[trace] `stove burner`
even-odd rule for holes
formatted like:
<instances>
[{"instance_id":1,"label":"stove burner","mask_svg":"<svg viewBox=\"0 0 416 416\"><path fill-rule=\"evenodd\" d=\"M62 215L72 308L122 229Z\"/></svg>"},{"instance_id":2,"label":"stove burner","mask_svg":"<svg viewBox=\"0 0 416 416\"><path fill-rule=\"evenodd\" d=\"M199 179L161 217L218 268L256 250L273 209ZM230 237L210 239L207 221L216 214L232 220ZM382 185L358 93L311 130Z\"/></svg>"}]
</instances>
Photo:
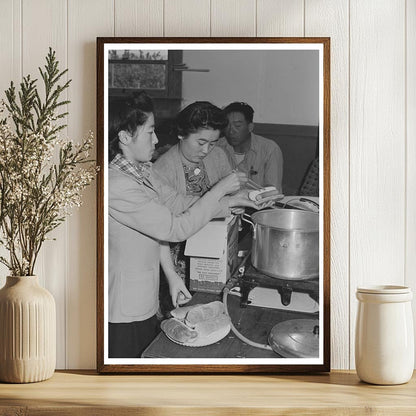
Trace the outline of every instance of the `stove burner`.
<instances>
[{"instance_id":1,"label":"stove burner","mask_svg":"<svg viewBox=\"0 0 416 416\"><path fill-rule=\"evenodd\" d=\"M240 307L244 308L251 303L248 299L249 293L256 287L272 288L277 290L281 297L281 301L284 306L287 306L291 303L292 291L306 293L315 301L319 304L319 282L318 278L306 280L290 280L274 278L258 271L250 264L243 273L237 277L241 295L240 302Z\"/></svg>"}]
</instances>

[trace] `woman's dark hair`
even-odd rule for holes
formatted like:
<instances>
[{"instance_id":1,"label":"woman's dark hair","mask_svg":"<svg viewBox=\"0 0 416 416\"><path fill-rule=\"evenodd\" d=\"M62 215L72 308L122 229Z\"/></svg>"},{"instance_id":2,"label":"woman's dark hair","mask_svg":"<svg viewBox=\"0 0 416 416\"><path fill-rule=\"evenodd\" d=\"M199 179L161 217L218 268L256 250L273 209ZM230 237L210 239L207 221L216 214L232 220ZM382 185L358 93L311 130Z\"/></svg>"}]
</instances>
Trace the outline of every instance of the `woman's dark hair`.
<instances>
[{"instance_id":1,"label":"woman's dark hair","mask_svg":"<svg viewBox=\"0 0 416 416\"><path fill-rule=\"evenodd\" d=\"M221 109L210 103L205 101L197 101L187 106L177 115L176 120L175 132L177 136L181 136L185 137L196 132L201 128L205 129L222 130L227 126L228 121Z\"/></svg>"},{"instance_id":2,"label":"woman's dark hair","mask_svg":"<svg viewBox=\"0 0 416 416\"><path fill-rule=\"evenodd\" d=\"M139 126L143 125L148 118L149 113L154 112L153 101L144 91L140 91L134 93L125 100L120 102L113 102L109 107L109 162L113 159L117 153L120 153L118 133L123 130L133 134Z\"/></svg>"}]
</instances>

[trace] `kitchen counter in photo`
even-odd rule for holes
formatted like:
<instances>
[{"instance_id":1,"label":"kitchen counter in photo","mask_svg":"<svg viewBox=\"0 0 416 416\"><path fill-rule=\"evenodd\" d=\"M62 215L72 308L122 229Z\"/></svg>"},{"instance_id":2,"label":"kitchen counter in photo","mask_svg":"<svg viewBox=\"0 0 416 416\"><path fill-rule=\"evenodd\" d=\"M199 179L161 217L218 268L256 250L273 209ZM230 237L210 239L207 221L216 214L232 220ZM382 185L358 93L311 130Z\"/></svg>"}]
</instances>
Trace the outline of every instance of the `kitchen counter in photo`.
<instances>
[{"instance_id":1,"label":"kitchen counter in photo","mask_svg":"<svg viewBox=\"0 0 416 416\"><path fill-rule=\"evenodd\" d=\"M165 333L161 332L144 352L142 358L282 358L279 355L272 351L262 349L251 346L238 339L231 330L226 337L219 341L211 345L200 347L194 347L179 345L168 339ZM273 326L280 322L292 319L309 319L318 315L253 306L249 306L245 308L240 308L240 298L233 295L228 295L228 311L233 323L240 332L252 341L264 344L268 344L268 336ZM193 304L204 304L221 299L221 295L198 292L195 293L191 302Z\"/></svg>"},{"instance_id":2,"label":"kitchen counter in photo","mask_svg":"<svg viewBox=\"0 0 416 416\"><path fill-rule=\"evenodd\" d=\"M241 257L238 264L244 265L244 280L238 272L239 266L233 276L235 286L227 296L227 311L232 323L239 333L256 344L269 345L269 335L273 327L277 324L293 320L306 320L313 322L319 320L318 289L318 279L294 280L282 280L269 277L262 273L257 271L251 266L249 254L252 242L251 232L249 228L239 235L238 249L247 256L244 262ZM181 345L172 341L162 331L158 335L142 354L142 358L285 358L274 351L253 346L239 339L232 329L224 338L209 345L198 347ZM211 302L223 300L223 293L209 293L202 291L196 291L188 305L206 304ZM315 356L309 354L314 348L306 347L299 347L306 358ZM288 296L284 301L277 288ZM244 307L239 306L242 296L245 300ZM241 295L245 292L247 297Z\"/></svg>"}]
</instances>

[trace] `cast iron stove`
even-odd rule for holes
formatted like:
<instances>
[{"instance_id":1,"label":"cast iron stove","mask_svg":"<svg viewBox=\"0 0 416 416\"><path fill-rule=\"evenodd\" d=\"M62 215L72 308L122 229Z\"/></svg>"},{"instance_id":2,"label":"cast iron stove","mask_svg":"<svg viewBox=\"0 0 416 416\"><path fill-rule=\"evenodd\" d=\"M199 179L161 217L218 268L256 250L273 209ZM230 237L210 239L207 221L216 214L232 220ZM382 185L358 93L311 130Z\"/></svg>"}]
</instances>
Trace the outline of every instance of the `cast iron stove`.
<instances>
[{"instance_id":1,"label":"cast iron stove","mask_svg":"<svg viewBox=\"0 0 416 416\"><path fill-rule=\"evenodd\" d=\"M246 266L240 266L236 277L238 286L240 287L240 307L245 308L250 304L249 295L252 290L257 287L276 289L280 295L282 304L287 307L290 304L293 291L308 294L315 302L319 303L319 281L318 277L306 280L290 280L271 277L257 270L250 263Z\"/></svg>"}]
</instances>

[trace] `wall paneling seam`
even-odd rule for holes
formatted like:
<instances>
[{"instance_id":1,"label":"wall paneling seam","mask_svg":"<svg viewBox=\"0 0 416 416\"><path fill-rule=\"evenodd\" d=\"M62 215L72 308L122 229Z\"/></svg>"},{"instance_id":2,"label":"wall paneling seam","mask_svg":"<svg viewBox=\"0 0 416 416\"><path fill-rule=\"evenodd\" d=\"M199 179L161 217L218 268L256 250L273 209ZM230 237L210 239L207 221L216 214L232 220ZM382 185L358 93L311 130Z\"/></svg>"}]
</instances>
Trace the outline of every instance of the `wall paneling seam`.
<instances>
[{"instance_id":1,"label":"wall paneling seam","mask_svg":"<svg viewBox=\"0 0 416 416\"><path fill-rule=\"evenodd\" d=\"M65 221L65 262L64 285L64 321L65 325L64 338L64 352L65 368L68 368L68 326L68 303L67 299L68 287L68 267L69 263L68 259L70 254L68 250L69 248L68 239L70 231L68 221L69 221L68 217ZM66 0L66 25L67 23L66 32L66 68L70 68L69 55L69 1L71 0ZM66 74L66 81L70 80L69 75L69 70ZM67 89L66 92L66 100L70 99L69 98L69 94ZM67 125L66 132L67 138L69 135L69 131ZM69 122L69 113L66 117ZM69 104L66 104L67 112Z\"/></svg>"},{"instance_id":2,"label":"wall paneling seam","mask_svg":"<svg viewBox=\"0 0 416 416\"><path fill-rule=\"evenodd\" d=\"M210 18L209 27L209 34L211 38L212 36L212 0L209 0L209 12L210 10L209 14Z\"/></svg>"},{"instance_id":3,"label":"wall paneling seam","mask_svg":"<svg viewBox=\"0 0 416 416\"><path fill-rule=\"evenodd\" d=\"M347 155L348 163L348 262L347 260L348 268L348 324L348 369L351 369L351 335L352 331L351 312L352 307L351 302L351 194L350 196L351 188L351 117L351 0L348 0L348 157Z\"/></svg>"},{"instance_id":4,"label":"wall paneling seam","mask_svg":"<svg viewBox=\"0 0 416 416\"><path fill-rule=\"evenodd\" d=\"M306 35L306 0L303 0L303 6L302 10L303 14L303 37L307 36Z\"/></svg>"},{"instance_id":5,"label":"wall paneling seam","mask_svg":"<svg viewBox=\"0 0 416 416\"><path fill-rule=\"evenodd\" d=\"M408 0L404 0L404 192L405 196L404 211L404 244L403 259L404 263L403 272L403 285L407 285L407 220L408 182L408 130L408 93L407 89L408 71L407 67L408 59L408 39L407 14L408 10L407 3Z\"/></svg>"},{"instance_id":6,"label":"wall paneling seam","mask_svg":"<svg viewBox=\"0 0 416 416\"><path fill-rule=\"evenodd\" d=\"M23 44L24 46L23 39L23 33L24 35L23 26L23 1L25 0L20 0L20 23L19 21L20 29L20 72L19 77L21 81L23 77ZM13 43L13 47L14 49L14 45Z\"/></svg>"},{"instance_id":7,"label":"wall paneling seam","mask_svg":"<svg viewBox=\"0 0 416 416\"><path fill-rule=\"evenodd\" d=\"M23 23L22 25L23 19L23 0L19 0L19 4L20 10L19 9L20 17L20 23L19 21L20 29L20 56L19 75L19 79L21 80L23 76ZM14 48L15 42L14 44L13 42L13 50Z\"/></svg>"}]
</instances>

